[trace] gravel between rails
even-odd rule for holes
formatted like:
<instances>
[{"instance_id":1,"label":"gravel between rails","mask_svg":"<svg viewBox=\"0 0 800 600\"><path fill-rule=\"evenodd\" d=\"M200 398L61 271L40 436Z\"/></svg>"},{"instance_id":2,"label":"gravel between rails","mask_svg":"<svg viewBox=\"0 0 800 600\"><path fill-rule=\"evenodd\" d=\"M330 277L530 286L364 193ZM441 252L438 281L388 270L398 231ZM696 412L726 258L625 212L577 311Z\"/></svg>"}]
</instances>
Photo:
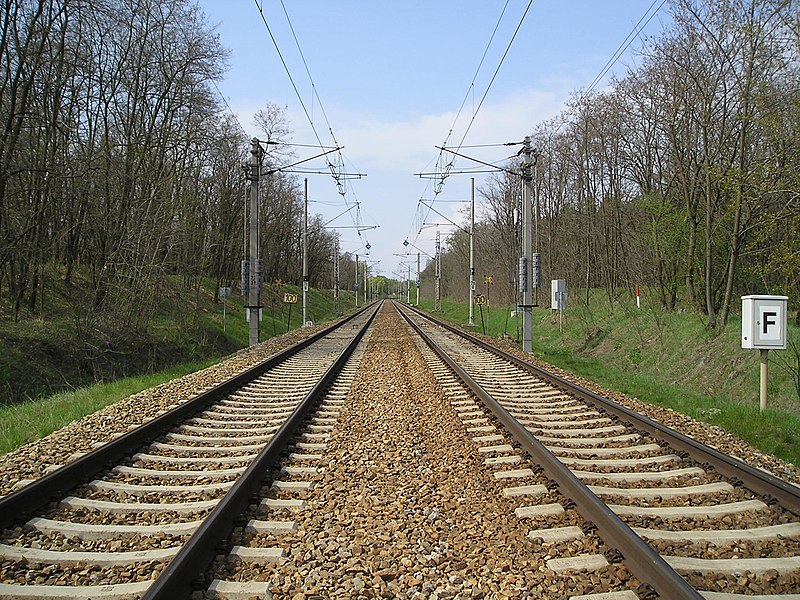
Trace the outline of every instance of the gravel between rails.
<instances>
[{"instance_id":1,"label":"gravel between rails","mask_svg":"<svg viewBox=\"0 0 800 600\"><path fill-rule=\"evenodd\" d=\"M497 481L428 367L412 338L400 332L403 326L393 309L380 312L366 352L326 450L327 464L305 499L308 508L292 516L299 529L274 540L287 551L284 564L263 566L258 579L269 581L275 598L497 598L558 598L575 589L575 580L555 575L545 564L551 557L526 536L530 527L514 515L515 501L502 497L503 483ZM625 569L614 564L601 576L619 580ZM248 579L247 571L222 573L224 579Z\"/></svg>"},{"instance_id":2,"label":"gravel between rails","mask_svg":"<svg viewBox=\"0 0 800 600\"><path fill-rule=\"evenodd\" d=\"M48 467L67 464L76 452L89 452L94 445L108 442L113 436L121 434L172 407L185 398L204 391L317 332L326 326L315 326L296 330L234 353L214 365L138 393L77 420L41 439L25 445L0 457L0 495L9 494L27 480L34 480L46 474Z\"/></svg>"}]
</instances>

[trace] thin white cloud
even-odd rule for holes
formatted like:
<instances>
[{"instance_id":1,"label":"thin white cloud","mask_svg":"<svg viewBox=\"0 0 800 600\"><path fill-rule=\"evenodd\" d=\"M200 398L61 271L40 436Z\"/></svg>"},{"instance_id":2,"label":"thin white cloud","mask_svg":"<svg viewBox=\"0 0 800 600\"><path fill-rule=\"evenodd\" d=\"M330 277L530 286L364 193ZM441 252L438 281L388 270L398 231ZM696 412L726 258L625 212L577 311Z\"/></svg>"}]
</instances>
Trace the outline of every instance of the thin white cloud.
<instances>
[{"instance_id":1,"label":"thin white cloud","mask_svg":"<svg viewBox=\"0 0 800 600\"><path fill-rule=\"evenodd\" d=\"M438 153L435 147L443 143L454 122L456 112L432 115L423 115L407 121L383 121L368 116L344 115L344 123L337 135L346 146L345 153L356 164L363 168L393 171L415 172L431 167ZM533 130L536 124L553 116L562 109L564 97L557 94L535 90L518 91L496 103L486 102L477 115L464 144L500 143L520 139L527 133ZM448 142L449 147L460 143L464 131L471 119L471 107L465 107ZM478 153L486 157L486 152Z\"/></svg>"}]
</instances>

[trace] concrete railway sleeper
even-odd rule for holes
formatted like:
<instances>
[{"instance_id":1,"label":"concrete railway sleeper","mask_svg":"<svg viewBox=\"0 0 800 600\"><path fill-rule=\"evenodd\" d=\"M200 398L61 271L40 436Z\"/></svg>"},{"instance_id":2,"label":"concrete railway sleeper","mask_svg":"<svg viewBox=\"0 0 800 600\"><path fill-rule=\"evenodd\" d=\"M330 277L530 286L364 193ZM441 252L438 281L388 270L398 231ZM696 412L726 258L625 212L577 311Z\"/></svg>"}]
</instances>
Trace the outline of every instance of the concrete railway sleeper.
<instances>
[{"instance_id":1,"label":"concrete railway sleeper","mask_svg":"<svg viewBox=\"0 0 800 600\"><path fill-rule=\"evenodd\" d=\"M610 587L627 598L637 583L624 566L602 556L602 540L591 531L582 532L583 520L562 494L547 489L548 479L523 463L522 454L512 451L512 438L491 424L464 385L452 378L445 380L425 359L429 352L389 305L380 313L345 402L336 407L336 419L319 451L302 455L317 471L296 473L299 488L265 486L204 579L208 586L200 597L233 598L563 598L590 595ZM292 526L278 531L258 531L248 523L279 519L289 508ZM584 573L588 554L590 561L603 560L603 566ZM289 455L284 466L293 468L298 457Z\"/></svg>"},{"instance_id":2,"label":"concrete railway sleeper","mask_svg":"<svg viewBox=\"0 0 800 600\"><path fill-rule=\"evenodd\" d=\"M576 503L579 510L638 577L665 598L697 597L720 598L759 597L779 599L800 598L800 489L693 440L645 417L640 418L628 409L609 411L612 401L594 402L596 395L555 376L548 381L531 365L456 330L404 308L402 313L472 390L553 480L552 485ZM711 465L725 463L724 475ZM751 490L743 481L758 481Z\"/></svg>"}]
</instances>

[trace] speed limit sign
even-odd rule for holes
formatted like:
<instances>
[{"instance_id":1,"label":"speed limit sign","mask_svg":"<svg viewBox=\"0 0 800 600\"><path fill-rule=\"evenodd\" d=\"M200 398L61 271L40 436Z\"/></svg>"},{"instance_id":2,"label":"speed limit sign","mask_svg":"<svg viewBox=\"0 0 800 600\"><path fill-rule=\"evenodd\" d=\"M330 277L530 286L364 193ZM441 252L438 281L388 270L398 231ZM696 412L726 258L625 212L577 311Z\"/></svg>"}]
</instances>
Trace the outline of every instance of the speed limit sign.
<instances>
[{"instance_id":1,"label":"speed limit sign","mask_svg":"<svg viewBox=\"0 0 800 600\"><path fill-rule=\"evenodd\" d=\"M483 295L476 295L474 299L475 299L475 303L479 305L483 305L487 304L486 297Z\"/></svg>"},{"instance_id":2,"label":"speed limit sign","mask_svg":"<svg viewBox=\"0 0 800 600\"><path fill-rule=\"evenodd\" d=\"M298 302L298 295L295 293L285 293L284 295L283 302L286 303L293 304Z\"/></svg>"}]
</instances>

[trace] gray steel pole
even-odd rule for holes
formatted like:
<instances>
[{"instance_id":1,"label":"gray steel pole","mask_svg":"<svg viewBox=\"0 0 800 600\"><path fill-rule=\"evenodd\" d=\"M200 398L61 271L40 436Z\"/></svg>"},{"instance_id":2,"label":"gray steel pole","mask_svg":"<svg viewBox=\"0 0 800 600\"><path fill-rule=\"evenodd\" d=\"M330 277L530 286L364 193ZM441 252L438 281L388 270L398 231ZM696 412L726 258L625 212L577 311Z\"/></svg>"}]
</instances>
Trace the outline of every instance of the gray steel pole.
<instances>
[{"instance_id":1,"label":"gray steel pole","mask_svg":"<svg viewBox=\"0 0 800 600\"><path fill-rule=\"evenodd\" d=\"M358 289L359 280L358 263L358 254L355 254L355 307L358 308L358 298L359 294Z\"/></svg>"},{"instance_id":2,"label":"gray steel pole","mask_svg":"<svg viewBox=\"0 0 800 600\"><path fill-rule=\"evenodd\" d=\"M411 305L410 304L410 284L411 280L410 279L411 266L409 263L407 266L408 271L407 278L407 304Z\"/></svg>"},{"instance_id":3,"label":"gray steel pole","mask_svg":"<svg viewBox=\"0 0 800 600\"><path fill-rule=\"evenodd\" d=\"M339 262L339 242L338 237L335 239L335 243L334 268L334 305L335 311L338 316L339 313L339 287L340 283Z\"/></svg>"},{"instance_id":4,"label":"gray steel pole","mask_svg":"<svg viewBox=\"0 0 800 600\"><path fill-rule=\"evenodd\" d=\"M530 136L525 136L523 149L524 161L522 168L523 187L522 192L522 218L523 222L522 241L523 245L519 276L522 302L522 338L524 352L532 352L532 292L530 272L532 268L532 242L531 187L532 183L531 170L531 141Z\"/></svg>"},{"instance_id":5,"label":"gray steel pole","mask_svg":"<svg viewBox=\"0 0 800 600\"><path fill-rule=\"evenodd\" d=\"M416 306L419 306L421 281L420 280L421 275L420 270L420 251L417 254L417 267L416 290Z\"/></svg>"},{"instance_id":6,"label":"gray steel pole","mask_svg":"<svg viewBox=\"0 0 800 600\"><path fill-rule=\"evenodd\" d=\"M259 240L258 235L258 204L260 160L260 144L254 137L251 141L251 155L249 179L250 183L250 208L249 249L248 305L249 325L249 345L254 347L259 341L260 276L258 265Z\"/></svg>"},{"instance_id":7,"label":"gray steel pole","mask_svg":"<svg viewBox=\"0 0 800 600\"><path fill-rule=\"evenodd\" d=\"M308 179L304 178L304 210L303 233L303 268L302 311L303 327L307 322L307 294L309 286L308 261L308 225L307 221L308 215Z\"/></svg>"},{"instance_id":8,"label":"gray steel pole","mask_svg":"<svg viewBox=\"0 0 800 600\"><path fill-rule=\"evenodd\" d=\"M474 296L476 288L475 277L474 248L475 207L475 180L473 176L471 179L471 218L469 246L470 260L469 295L469 317L468 326L474 326Z\"/></svg>"},{"instance_id":9,"label":"gray steel pole","mask_svg":"<svg viewBox=\"0 0 800 600\"><path fill-rule=\"evenodd\" d=\"M434 311L441 311L441 265L440 242L440 233L437 228L436 234L435 251L436 258L435 263L435 300Z\"/></svg>"}]
</instances>

